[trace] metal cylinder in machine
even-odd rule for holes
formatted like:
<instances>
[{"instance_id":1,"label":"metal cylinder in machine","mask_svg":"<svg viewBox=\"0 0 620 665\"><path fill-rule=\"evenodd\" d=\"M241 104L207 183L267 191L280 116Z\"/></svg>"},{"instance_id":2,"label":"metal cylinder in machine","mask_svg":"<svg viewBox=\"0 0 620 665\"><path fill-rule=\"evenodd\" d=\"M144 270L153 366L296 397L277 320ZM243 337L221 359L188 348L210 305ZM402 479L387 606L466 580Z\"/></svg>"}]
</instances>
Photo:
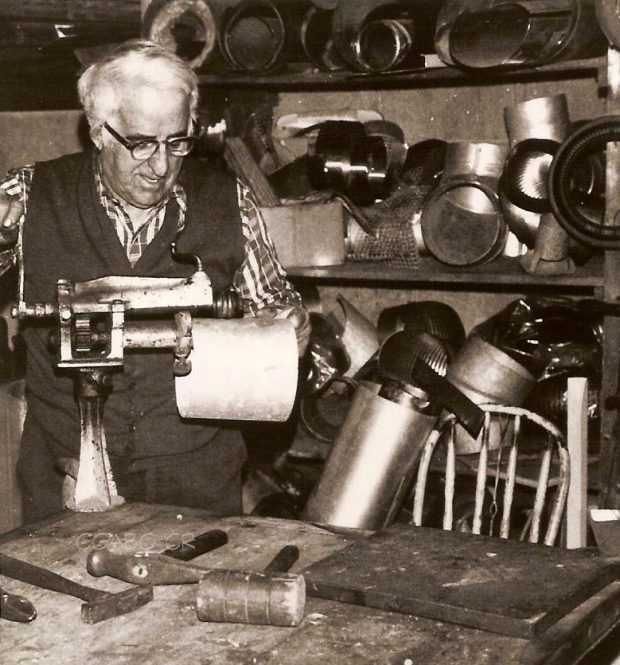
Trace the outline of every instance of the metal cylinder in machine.
<instances>
[{"instance_id":1,"label":"metal cylinder in machine","mask_svg":"<svg viewBox=\"0 0 620 665\"><path fill-rule=\"evenodd\" d=\"M227 320L211 319L195 319L192 323L192 349L188 357L191 369L187 375L174 377L177 406L181 417L218 419L284 421L288 418L293 407L297 388L298 365L296 336L292 322L287 319L248 318Z\"/></svg>"},{"instance_id":2,"label":"metal cylinder in machine","mask_svg":"<svg viewBox=\"0 0 620 665\"><path fill-rule=\"evenodd\" d=\"M391 522L406 490L420 452L436 420L436 415L426 415L412 405L403 405L381 396L379 384L363 381L357 388L350 410L328 457L321 478L310 495L302 519L339 527L379 530ZM427 394L419 390L417 399L421 405L426 403Z\"/></svg>"}]
</instances>

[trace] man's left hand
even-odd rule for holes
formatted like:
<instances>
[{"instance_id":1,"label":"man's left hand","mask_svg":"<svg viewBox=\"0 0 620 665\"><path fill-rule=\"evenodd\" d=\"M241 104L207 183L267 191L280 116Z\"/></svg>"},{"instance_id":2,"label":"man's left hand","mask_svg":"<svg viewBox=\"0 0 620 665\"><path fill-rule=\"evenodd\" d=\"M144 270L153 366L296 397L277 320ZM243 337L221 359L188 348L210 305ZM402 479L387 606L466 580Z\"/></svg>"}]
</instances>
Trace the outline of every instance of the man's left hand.
<instances>
[{"instance_id":1,"label":"man's left hand","mask_svg":"<svg viewBox=\"0 0 620 665\"><path fill-rule=\"evenodd\" d=\"M294 324L298 347L298 356L301 358L305 353L310 339L311 327L309 312L302 306L294 306L286 317Z\"/></svg>"},{"instance_id":2,"label":"man's left hand","mask_svg":"<svg viewBox=\"0 0 620 665\"><path fill-rule=\"evenodd\" d=\"M259 311L257 316L271 316L277 319L288 319L294 324L298 347L298 356L301 358L305 353L309 343L311 330L311 326L309 312L301 305L293 305L280 308L275 308L269 307Z\"/></svg>"}]
</instances>

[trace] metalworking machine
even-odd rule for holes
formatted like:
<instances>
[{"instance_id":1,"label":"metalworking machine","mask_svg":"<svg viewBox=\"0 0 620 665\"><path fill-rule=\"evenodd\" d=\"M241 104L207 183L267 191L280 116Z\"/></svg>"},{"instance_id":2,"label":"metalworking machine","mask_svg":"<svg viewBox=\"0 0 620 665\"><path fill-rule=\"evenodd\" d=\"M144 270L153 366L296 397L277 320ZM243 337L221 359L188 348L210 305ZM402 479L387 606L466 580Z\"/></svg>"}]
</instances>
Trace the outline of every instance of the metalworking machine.
<instances>
[{"instance_id":1,"label":"metalworking machine","mask_svg":"<svg viewBox=\"0 0 620 665\"><path fill-rule=\"evenodd\" d=\"M109 276L82 282L57 281L57 302L29 303L24 302L24 282L23 263L18 255L19 274L18 301L11 312L15 318L55 318L59 322L54 344L58 351L57 367L76 370L76 391L80 417L81 440L80 459L76 470L74 462L66 468L65 499L67 507L84 512L102 511L123 503L124 499L117 493L107 452L102 418L105 399L111 388L111 370L123 366L125 351L137 349L171 349L174 357L173 370L175 377L188 377L192 371L191 355L195 345L195 327L199 327L203 340L206 325L208 344L218 345L213 354L229 358L231 369L243 368L239 383L246 381L248 363L252 363L250 383L245 389L248 394L259 393L263 401L257 405L249 397L240 405L237 393L234 398L221 400L217 408L225 410L226 414L203 412L202 402L209 397L199 397L198 414L179 414L194 417L224 417L234 419L285 420L293 407L297 379L297 346L293 324L286 319L243 320L240 301L232 290L215 292L198 256L177 254L174 242L171 249L176 261L193 260L197 270L188 278ZM198 355L199 373L206 369L212 375L203 377L207 384L211 378L217 383L217 363L201 360ZM273 390L265 389L263 383L273 386L279 384L280 395L275 399ZM161 318L154 322L140 315L155 313ZM216 335L209 334L209 325L217 326ZM233 319L222 328L223 322L215 319ZM186 409L197 410L193 401ZM240 357L246 368L234 361ZM222 346L222 337L230 340ZM179 407L179 391L177 386L177 403Z\"/></svg>"}]
</instances>

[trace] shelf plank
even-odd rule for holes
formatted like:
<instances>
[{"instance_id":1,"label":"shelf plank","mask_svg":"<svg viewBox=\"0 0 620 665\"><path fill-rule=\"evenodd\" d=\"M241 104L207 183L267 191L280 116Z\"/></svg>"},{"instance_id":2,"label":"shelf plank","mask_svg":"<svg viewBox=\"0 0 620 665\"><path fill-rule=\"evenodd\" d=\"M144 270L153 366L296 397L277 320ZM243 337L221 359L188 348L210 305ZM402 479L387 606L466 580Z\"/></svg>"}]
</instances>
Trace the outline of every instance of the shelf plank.
<instances>
[{"instance_id":1,"label":"shelf plank","mask_svg":"<svg viewBox=\"0 0 620 665\"><path fill-rule=\"evenodd\" d=\"M198 72L200 85L207 87L229 88L248 87L284 90L335 89L378 89L410 87L427 87L435 85L483 85L495 83L535 80L587 78L597 75L606 62L605 57L583 59L557 62L537 67L509 67L490 70L475 70L465 71L452 66L419 68L414 70L385 72L377 74L346 72L324 72L299 66L295 71L292 64L280 72L266 73L223 72L219 73Z\"/></svg>"},{"instance_id":2,"label":"shelf plank","mask_svg":"<svg viewBox=\"0 0 620 665\"><path fill-rule=\"evenodd\" d=\"M391 265L386 262L348 262L342 265L322 267L287 267L289 277L306 278L323 281L349 281L359 283L365 282L372 283L383 282L415 284L450 285L499 286L520 288L548 286L555 289L564 287L588 290L603 286L604 282L602 257L594 256L573 274L559 276L531 275L523 271L516 259L508 257L501 257L488 264L477 266L457 267L442 264L429 257L420 257L420 268L405 268Z\"/></svg>"}]
</instances>

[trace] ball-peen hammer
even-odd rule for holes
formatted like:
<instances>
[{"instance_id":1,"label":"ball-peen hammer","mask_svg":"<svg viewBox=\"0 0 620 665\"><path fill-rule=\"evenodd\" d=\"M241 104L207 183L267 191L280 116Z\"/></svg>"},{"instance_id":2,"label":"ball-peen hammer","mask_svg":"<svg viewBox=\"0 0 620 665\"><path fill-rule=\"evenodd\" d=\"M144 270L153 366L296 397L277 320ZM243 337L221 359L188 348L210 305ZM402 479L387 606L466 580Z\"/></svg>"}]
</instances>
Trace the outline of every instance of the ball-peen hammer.
<instances>
[{"instance_id":1,"label":"ball-peen hammer","mask_svg":"<svg viewBox=\"0 0 620 665\"><path fill-rule=\"evenodd\" d=\"M133 611L153 600L153 591L152 586L135 586L117 593L113 593L85 586L51 571L4 554L0 554L0 574L46 589L74 596L86 601L81 607L81 617L84 622L92 624Z\"/></svg>"}]
</instances>

